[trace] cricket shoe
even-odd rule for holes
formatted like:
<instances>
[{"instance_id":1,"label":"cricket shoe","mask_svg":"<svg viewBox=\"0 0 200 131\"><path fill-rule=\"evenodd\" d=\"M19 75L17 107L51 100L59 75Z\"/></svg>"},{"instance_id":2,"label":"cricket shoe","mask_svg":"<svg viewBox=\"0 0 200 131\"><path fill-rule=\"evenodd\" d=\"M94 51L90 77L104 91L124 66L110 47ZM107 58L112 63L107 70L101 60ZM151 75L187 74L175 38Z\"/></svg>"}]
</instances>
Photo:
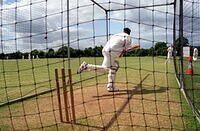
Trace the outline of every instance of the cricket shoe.
<instances>
[{"instance_id":1,"label":"cricket shoe","mask_svg":"<svg viewBox=\"0 0 200 131\"><path fill-rule=\"evenodd\" d=\"M109 92L118 92L120 90L114 87L108 87L107 90Z\"/></svg>"},{"instance_id":2,"label":"cricket shoe","mask_svg":"<svg viewBox=\"0 0 200 131\"><path fill-rule=\"evenodd\" d=\"M87 69L88 64L84 61L80 66L77 72L77 74L79 74L83 72L83 71Z\"/></svg>"}]
</instances>

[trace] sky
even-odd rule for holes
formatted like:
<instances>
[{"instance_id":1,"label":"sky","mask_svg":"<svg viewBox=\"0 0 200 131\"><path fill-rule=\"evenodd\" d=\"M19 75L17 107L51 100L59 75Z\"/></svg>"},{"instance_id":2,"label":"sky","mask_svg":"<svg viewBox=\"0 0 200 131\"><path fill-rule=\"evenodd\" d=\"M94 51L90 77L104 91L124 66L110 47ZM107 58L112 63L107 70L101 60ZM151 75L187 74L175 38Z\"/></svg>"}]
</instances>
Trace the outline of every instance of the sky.
<instances>
[{"instance_id":1,"label":"sky","mask_svg":"<svg viewBox=\"0 0 200 131\"><path fill-rule=\"evenodd\" d=\"M19 51L24 52L29 52L35 49L47 51L50 48L57 49L62 46L67 44L67 5L66 0L44 0L3 0L3 5L0 7L4 10L1 13L1 22L2 26L1 31L1 41L0 51L6 53ZM127 10L115 11L109 13L109 26L108 30L110 35L121 32L124 27L128 27L132 30L131 34L133 43L139 43L142 48L149 48L155 45L155 43L160 41L171 44L173 35L173 6L163 6L161 7L154 7ZM106 44L106 28L105 13L102 9L95 5L89 0L70 0L70 39L70 46L73 48L78 48L82 49ZM174 0L111 0L109 5L109 0L95 0L102 6L107 9L118 9L127 8L135 6L145 6L159 4L164 4L172 2ZM191 19L186 19L186 23L191 23ZM190 37L191 37L191 33L184 33ZM193 26L188 25L188 30ZM200 21L196 18L196 24ZM186 6L192 7L188 3ZM186 14L191 15L190 12ZM45 39L46 35L48 39Z\"/></svg>"}]
</instances>

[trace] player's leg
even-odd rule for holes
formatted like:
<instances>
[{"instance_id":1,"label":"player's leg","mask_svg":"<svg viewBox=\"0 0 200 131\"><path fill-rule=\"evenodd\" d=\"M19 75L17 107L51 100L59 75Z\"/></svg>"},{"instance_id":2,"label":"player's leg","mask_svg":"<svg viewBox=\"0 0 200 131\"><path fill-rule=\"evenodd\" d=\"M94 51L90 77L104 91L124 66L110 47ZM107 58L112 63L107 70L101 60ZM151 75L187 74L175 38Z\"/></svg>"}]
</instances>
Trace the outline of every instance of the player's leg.
<instances>
[{"instance_id":1,"label":"player's leg","mask_svg":"<svg viewBox=\"0 0 200 131\"><path fill-rule=\"evenodd\" d=\"M102 53L104 58L103 59L102 65L98 65L88 64L88 70L90 70L91 72L91 70L103 73L104 72L108 72L109 71L110 63L109 55L107 53L103 52Z\"/></svg>"},{"instance_id":2,"label":"player's leg","mask_svg":"<svg viewBox=\"0 0 200 131\"><path fill-rule=\"evenodd\" d=\"M119 67L119 65L118 61L115 60L115 56L112 56L112 54L108 52L102 52L104 57L104 59L102 65L103 67L107 67L108 70L109 68L108 75L108 79L107 90L110 91L117 91L118 89L114 87L115 81L116 73Z\"/></svg>"},{"instance_id":3,"label":"player's leg","mask_svg":"<svg viewBox=\"0 0 200 131\"><path fill-rule=\"evenodd\" d=\"M107 90L110 91L119 91L115 86L115 80L117 71L119 67L119 65L118 61L114 61L114 62L113 66L109 69L108 78Z\"/></svg>"},{"instance_id":4,"label":"player's leg","mask_svg":"<svg viewBox=\"0 0 200 131\"><path fill-rule=\"evenodd\" d=\"M95 71L103 73L101 72L107 72L109 69L106 67L101 65L97 65L89 64L85 62L83 62L80 66L77 72L78 74L83 72L84 71Z\"/></svg>"},{"instance_id":5,"label":"player's leg","mask_svg":"<svg viewBox=\"0 0 200 131\"><path fill-rule=\"evenodd\" d=\"M170 63L172 58L172 52L168 52L167 57L166 63Z\"/></svg>"},{"instance_id":6,"label":"player's leg","mask_svg":"<svg viewBox=\"0 0 200 131\"><path fill-rule=\"evenodd\" d=\"M78 70L77 69L77 74L81 73L82 72L88 68L88 64L84 61L80 66Z\"/></svg>"},{"instance_id":7,"label":"player's leg","mask_svg":"<svg viewBox=\"0 0 200 131\"><path fill-rule=\"evenodd\" d=\"M99 65L89 64L85 62L82 63L79 68L77 72L78 73L80 73L87 70L87 71L91 71L104 72L108 72L109 70L108 66L109 67L110 67L110 63L109 56L105 53L103 53L104 59L102 65Z\"/></svg>"},{"instance_id":8,"label":"player's leg","mask_svg":"<svg viewBox=\"0 0 200 131\"><path fill-rule=\"evenodd\" d=\"M108 72L113 62L112 62L110 58L110 54L107 52L102 52L104 58L102 64L103 65L98 65L88 64L87 67L89 68L87 68L89 71L94 70L92 71L102 72L100 73L104 72Z\"/></svg>"}]
</instances>

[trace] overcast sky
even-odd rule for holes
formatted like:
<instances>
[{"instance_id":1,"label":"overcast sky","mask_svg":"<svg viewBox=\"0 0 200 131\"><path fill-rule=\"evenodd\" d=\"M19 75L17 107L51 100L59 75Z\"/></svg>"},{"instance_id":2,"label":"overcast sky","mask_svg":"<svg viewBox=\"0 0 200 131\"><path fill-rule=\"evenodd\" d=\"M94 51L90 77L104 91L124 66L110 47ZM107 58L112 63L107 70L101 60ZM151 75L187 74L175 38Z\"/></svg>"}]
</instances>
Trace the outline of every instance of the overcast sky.
<instances>
[{"instance_id":1,"label":"overcast sky","mask_svg":"<svg viewBox=\"0 0 200 131\"><path fill-rule=\"evenodd\" d=\"M4 0L2 5L3 11L1 12L2 16L2 33L1 38L3 41L0 48L2 52L14 52L18 50L24 52L28 52L34 49L43 50L50 48L57 49L63 45L67 45L67 5L66 0L45 0ZM164 6L162 7L158 7L142 9L138 9L123 11L117 11L109 13L109 33L112 34L118 33L122 31L123 27L129 27L133 31L131 32L133 43L140 43L142 48L148 48L153 46L158 40L172 44L173 26L173 6ZM93 47L97 45L105 45L106 41L106 31L105 12L97 6L93 6L91 0L70 0L70 47L77 48ZM174 0L110 0L112 4L108 4L109 0L95 0L98 2L106 9L123 9L125 4L127 5L124 7L143 6L157 4L164 4L172 2ZM187 23L191 23L191 19L187 19ZM46 35L47 31L47 39L44 39ZM33 4L29 5L31 1ZM198 19L196 23L200 22Z\"/></svg>"}]
</instances>

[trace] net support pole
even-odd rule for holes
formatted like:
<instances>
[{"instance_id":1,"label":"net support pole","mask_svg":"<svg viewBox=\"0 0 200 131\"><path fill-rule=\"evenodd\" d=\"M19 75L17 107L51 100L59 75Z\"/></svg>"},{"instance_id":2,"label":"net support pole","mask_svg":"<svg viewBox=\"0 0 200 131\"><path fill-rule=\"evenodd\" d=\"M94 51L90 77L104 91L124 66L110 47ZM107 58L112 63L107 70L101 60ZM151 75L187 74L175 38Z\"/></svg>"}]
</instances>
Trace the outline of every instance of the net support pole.
<instances>
[{"instance_id":1,"label":"net support pole","mask_svg":"<svg viewBox=\"0 0 200 131\"><path fill-rule=\"evenodd\" d=\"M135 9L144 8L157 7L161 7L175 4L172 2L173 3L160 4L152 5L140 6L136 6L125 8L114 9L108 10L107 11L111 12L124 10L128 10Z\"/></svg>"},{"instance_id":2,"label":"net support pole","mask_svg":"<svg viewBox=\"0 0 200 131\"><path fill-rule=\"evenodd\" d=\"M69 81L68 82L70 89L70 95L71 99L69 100L71 100L71 104L72 116L73 120L72 121L74 124L76 121L75 111L74 100L74 96L72 82L72 78L71 69L68 69Z\"/></svg>"},{"instance_id":3,"label":"net support pole","mask_svg":"<svg viewBox=\"0 0 200 131\"><path fill-rule=\"evenodd\" d=\"M57 93L58 103L60 118L61 122L63 122L62 109L61 103L60 90L59 80L58 73L58 69L55 69L55 73L56 85Z\"/></svg>"},{"instance_id":4,"label":"net support pole","mask_svg":"<svg viewBox=\"0 0 200 131\"><path fill-rule=\"evenodd\" d=\"M174 0L174 11L173 26L173 48L175 48L173 51L173 57L174 61L173 59L174 65L174 69L176 73L175 74L178 79L179 79L179 77L178 73L179 75L177 67L177 63L176 58L177 60L176 55L177 55L176 52L177 48L176 50L177 47L176 42L176 14L177 16L176 12L176 8L177 4L176 6L177 0Z\"/></svg>"},{"instance_id":5,"label":"net support pole","mask_svg":"<svg viewBox=\"0 0 200 131\"><path fill-rule=\"evenodd\" d=\"M68 100L67 87L66 82L65 69L64 68L61 70L62 74L62 79L63 89L64 103L65 107L66 121L69 122L69 114L68 109L69 105L68 107L69 103L68 105Z\"/></svg>"},{"instance_id":6,"label":"net support pole","mask_svg":"<svg viewBox=\"0 0 200 131\"><path fill-rule=\"evenodd\" d=\"M108 11L105 11L106 17L106 38L107 42L109 39L109 35L108 28L109 28L108 21Z\"/></svg>"},{"instance_id":7,"label":"net support pole","mask_svg":"<svg viewBox=\"0 0 200 131\"><path fill-rule=\"evenodd\" d=\"M69 19L70 11L69 2L70 4L69 0L67 0L67 43L68 51L67 49L68 59L68 70L72 69L71 68L70 61L70 20ZM68 116L68 122L69 120L69 114ZM65 85L66 87L66 82ZM67 109L66 112L68 111ZM71 83L70 84L71 86Z\"/></svg>"},{"instance_id":8,"label":"net support pole","mask_svg":"<svg viewBox=\"0 0 200 131\"><path fill-rule=\"evenodd\" d=\"M181 81L181 88L184 88L184 81L183 83L184 79L184 75L183 62L183 43L184 45L183 40L183 0L180 0L179 15L179 37L181 45L181 53L180 60L181 64L180 62L181 66L181 74L180 72L181 76L180 74L181 79L180 77Z\"/></svg>"},{"instance_id":9,"label":"net support pole","mask_svg":"<svg viewBox=\"0 0 200 131\"><path fill-rule=\"evenodd\" d=\"M94 0L89 0L99 7L105 11L107 10L97 2Z\"/></svg>"},{"instance_id":10,"label":"net support pole","mask_svg":"<svg viewBox=\"0 0 200 131\"><path fill-rule=\"evenodd\" d=\"M68 57L68 69L72 68L70 66L70 26L69 15L70 15L69 12L70 14L69 9L70 11L69 6L69 0L67 0L67 41L68 49L67 53Z\"/></svg>"}]
</instances>

